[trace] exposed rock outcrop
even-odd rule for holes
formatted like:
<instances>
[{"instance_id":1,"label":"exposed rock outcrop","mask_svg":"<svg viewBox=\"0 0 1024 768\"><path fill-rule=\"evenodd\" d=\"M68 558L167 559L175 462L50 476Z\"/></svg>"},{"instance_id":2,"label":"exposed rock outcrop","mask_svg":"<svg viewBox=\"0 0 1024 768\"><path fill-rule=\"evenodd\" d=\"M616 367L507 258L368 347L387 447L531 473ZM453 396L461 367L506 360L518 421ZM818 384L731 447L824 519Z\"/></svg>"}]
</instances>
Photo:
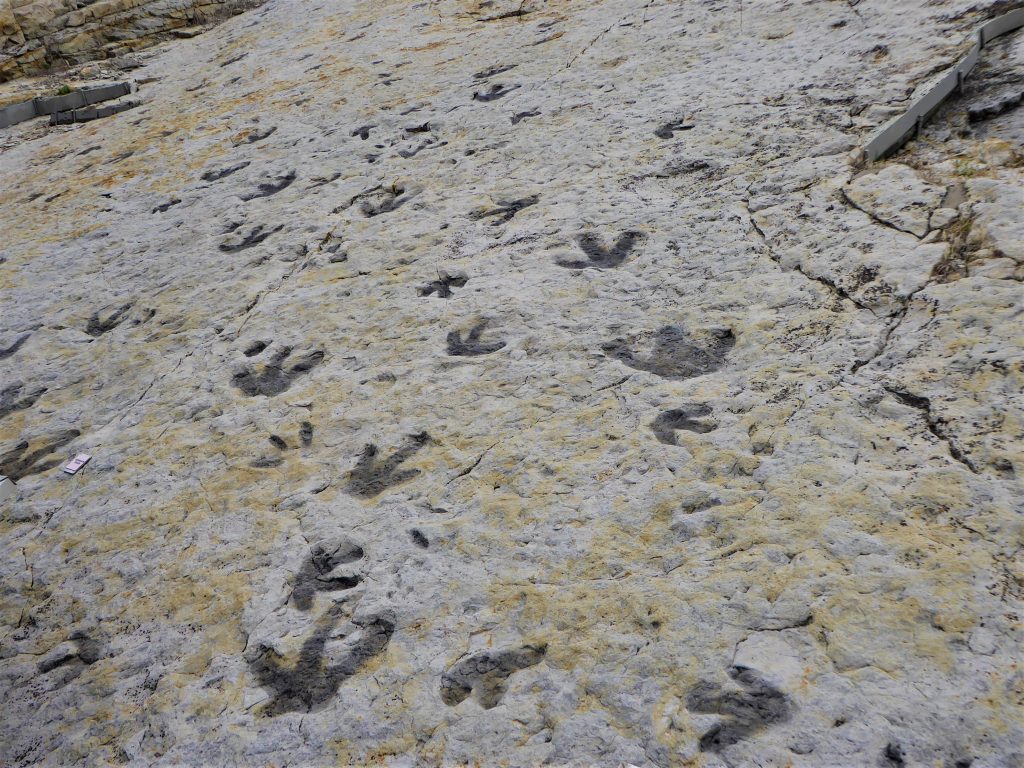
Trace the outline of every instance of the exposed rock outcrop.
<instances>
[{"instance_id":1,"label":"exposed rock outcrop","mask_svg":"<svg viewBox=\"0 0 1024 768\"><path fill-rule=\"evenodd\" d=\"M264 0L0 0L0 81L21 75L39 72L55 64L77 63L122 54L148 45L173 31L206 23L261 4Z\"/></svg>"}]
</instances>

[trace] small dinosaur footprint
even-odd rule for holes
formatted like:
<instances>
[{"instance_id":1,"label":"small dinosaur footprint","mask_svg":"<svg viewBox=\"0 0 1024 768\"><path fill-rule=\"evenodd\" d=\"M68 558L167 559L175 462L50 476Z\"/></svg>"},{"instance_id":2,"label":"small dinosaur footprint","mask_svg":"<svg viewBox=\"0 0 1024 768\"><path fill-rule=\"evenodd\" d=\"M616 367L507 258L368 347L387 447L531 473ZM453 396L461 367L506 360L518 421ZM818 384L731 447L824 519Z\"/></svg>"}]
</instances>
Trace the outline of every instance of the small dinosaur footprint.
<instances>
[{"instance_id":1,"label":"small dinosaur footprint","mask_svg":"<svg viewBox=\"0 0 1024 768\"><path fill-rule=\"evenodd\" d=\"M292 356L292 347L283 347L272 356L267 364L256 367L247 365L233 375L231 384L249 396L264 395L270 397L288 390L297 378L318 366L324 359L324 351L315 350L304 355L297 357L291 365L285 366L285 362Z\"/></svg>"},{"instance_id":2,"label":"small dinosaur footprint","mask_svg":"<svg viewBox=\"0 0 1024 768\"><path fill-rule=\"evenodd\" d=\"M283 463L284 459L281 452L291 449L287 442L277 434L272 434L268 437L268 441L279 452L270 456L265 455L253 461L250 465L255 468L271 468L276 467ZM303 421L298 432L302 447L309 447L312 443L314 426L308 421Z\"/></svg>"},{"instance_id":3,"label":"small dinosaur footprint","mask_svg":"<svg viewBox=\"0 0 1024 768\"><path fill-rule=\"evenodd\" d=\"M242 201L249 201L260 198L271 196L289 187L296 180L296 173L294 170L287 173L279 175L267 182L260 183L255 192L251 192L241 196Z\"/></svg>"},{"instance_id":4,"label":"small dinosaur footprint","mask_svg":"<svg viewBox=\"0 0 1024 768\"><path fill-rule=\"evenodd\" d=\"M126 318L127 314L133 305L129 302L111 310L101 310L94 313L88 321L86 325L85 332L91 336L98 337L112 330L122 323Z\"/></svg>"},{"instance_id":5,"label":"small dinosaur footprint","mask_svg":"<svg viewBox=\"0 0 1024 768\"><path fill-rule=\"evenodd\" d=\"M503 97L514 90L520 87L519 85L512 85L506 88L500 84L492 84L489 90L485 92L474 92L472 97L474 101L485 102L489 102L494 101Z\"/></svg>"},{"instance_id":6,"label":"small dinosaur footprint","mask_svg":"<svg viewBox=\"0 0 1024 768\"><path fill-rule=\"evenodd\" d=\"M364 555L363 548L347 540L336 542L322 542L313 547L309 558L296 577L292 592L291 598L297 608L306 612L312 607L314 594L319 591L335 591L351 589L361 582L362 576L358 574L336 572L339 566L351 564L362 559Z\"/></svg>"},{"instance_id":7,"label":"small dinosaur footprint","mask_svg":"<svg viewBox=\"0 0 1024 768\"><path fill-rule=\"evenodd\" d=\"M695 686L686 697L686 707L692 712L723 715L723 720L703 734L699 742L701 751L716 752L751 736L762 728L788 720L791 715L791 706L786 696L763 679L752 669L737 666L729 669L727 674L744 689L739 691L724 691L714 683L702 682Z\"/></svg>"},{"instance_id":8,"label":"small dinosaur footprint","mask_svg":"<svg viewBox=\"0 0 1024 768\"><path fill-rule=\"evenodd\" d=\"M493 218L492 227L510 221L517 213L526 208L535 205L539 200L538 194L505 202L500 202L496 208L478 210L469 214L469 218L473 220L482 220L486 218Z\"/></svg>"},{"instance_id":9,"label":"small dinosaur footprint","mask_svg":"<svg viewBox=\"0 0 1024 768\"><path fill-rule=\"evenodd\" d=\"M423 296L427 296L436 293L439 298L449 298L452 294L451 287L463 287L468 281L468 277L462 273L450 274L442 270L439 273L438 279L430 282L418 289L418 295Z\"/></svg>"},{"instance_id":10,"label":"small dinosaur footprint","mask_svg":"<svg viewBox=\"0 0 1024 768\"><path fill-rule=\"evenodd\" d=\"M659 441L668 445L677 445L675 430L686 430L702 434L717 430L717 425L714 421L704 418L712 415L712 409L705 405L693 405L682 408L667 410L658 415L651 424L651 428Z\"/></svg>"},{"instance_id":11,"label":"small dinosaur footprint","mask_svg":"<svg viewBox=\"0 0 1024 768\"><path fill-rule=\"evenodd\" d=\"M473 327L463 339L459 332L453 331L447 335L447 351L450 356L479 356L493 353L506 346L505 342L498 341L494 342L480 342L480 337L487 325L487 320L482 320Z\"/></svg>"},{"instance_id":12,"label":"small dinosaur footprint","mask_svg":"<svg viewBox=\"0 0 1024 768\"><path fill-rule=\"evenodd\" d=\"M695 126L686 119L680 119L663 125L654 131L656 136L663 139L669 139L674 137L674 132L690 130Z\"/></svg>"},{"instance_id":13,"label":"small dinosaur footprint","mask_svg":"<svg viewBox=\"0 0 1024 768\"><path fill-rule=\"evenodd\" d=\"M482 651L459 661L442 674L440 696L447 706L456 706L475 692L478 701L484 709L491 709L499 703L505 692L505 680L514 673L539 663L544 658L547 648L543 645L523 647L498 651Z\"/></svg>"},{"instance_id":14,"label":"small dinosaur footprint","mask_svg":"<svg viewBox=\"0 0 1024 768\"><path fill-rule=\"evenodd\" d=\"M635 246L643 237L642 233L635 231L628 231L619 236L612 248L607 248L600 243L596 235L589 233L580 234L576 239L580 247L590 260L556 261L559 266L574 269L581 269L589 267L600 269L612 268L621 265Z\"/></svg>"},{"instance_id":15,"label":"small dinosaur footprint","mask_svg":"<svg viewBox=\"0 0 1024 768\"><path fill-rule=\"evenodd\" d=\"M376 457L378 450L376 444L370 443L365 446L355 468L349 474L348 491L353 495L365 498L371 498L378 495L388 488L407 481L421 473L419 469L398 470L398 467L426 445L431 439L428 433L422 432L410 437L405 445L394 452L388 459L378 462Z\"/></svg>"}]
</instances>

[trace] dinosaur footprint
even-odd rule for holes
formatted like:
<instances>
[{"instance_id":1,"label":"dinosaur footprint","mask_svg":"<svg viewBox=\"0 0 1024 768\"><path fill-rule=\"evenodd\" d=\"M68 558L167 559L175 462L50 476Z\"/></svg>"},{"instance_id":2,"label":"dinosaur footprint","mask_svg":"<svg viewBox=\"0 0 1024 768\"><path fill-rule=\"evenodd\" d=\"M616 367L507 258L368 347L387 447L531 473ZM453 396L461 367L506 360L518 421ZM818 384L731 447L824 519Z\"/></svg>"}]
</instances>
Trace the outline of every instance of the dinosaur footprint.
<instances>
[{"instance_id":1,"label":"dinosaur footprint","mask_svg":"<svg viewBox=\"0 0 1024 768\"><path fill-rule=\"evenodd\" d=\"M55 648L37 664L38 674L45 675L59 669L60 678L56 682L58 686L65 685L81 675L85 668L99 661L104 655L104 649L101 643L84 632L79 630L74 632L68 637L68 641L60 644Z\"/></svg>"},{"instance_id":2,"label":"dinosaur footprint","mask_svg":"<svg viewBox=\"0 0 1024 768\"><path fill-rule=\"evenodd\" d=\"M0 390L0 419L13 412L30 408L48 389L44 387L28 387L22 382L16 382Z\"/></svg>"},{"instance_id":3,"label":"dinosaur footprint","mask_svg":"<svg viewBox=\"0 0 1024 768\"><path fill-rule=\"evenodd\" d=\"M606 269L616 267L622 264L638 242L643 238L642 233L635 231L627 231L621 235L610 249L602 245L595 234L587 233L579 235L576 239L578 244L587 256L589 260L556 261L559 266L574 269L581 269L589 267L600 269Z\"/></svg>"},{"instance_id":4,"label":"dinosaur footprint","mask_svg":"<svg viewBox=\"0 0 1024 768\"><path fill-rule=\"evenodd\" d=\"M85 331L89 335L97 338L119 326L129 319L129 313L135 303L129 302L119 306L105 308L94 313L86 324ZM137 326L153 318L157 312L153 309L141 308L131 316L131 325Z\"/></svg>"},{"instance_id":5,"label":"dinosaur footprint","mask_svg":"<svg viewBox=\"0 0 1024 768\"><path fill-rule=\"evenodd\" d=\"M365 616L354 616L348 606L353 597L347 592L362 582L359 574L338 574L337 568L355 563L364 557L363 549L350 541L322 542L312 548L310 557L296 577L291 598L298 611L309 612L313 606L313 597L318 592L343 593L316 621L312 632L303 644L294 662L289 664L272 648L261 644L249 665L259 684L272 691L272 697L262 712L269 717L289 712L308 712L321 707L334 697L343 683L357 672L365 662L383 652L387 647L395 628L395 618L388 611Z\"/></svg>"},{"instance_id":6,"label":"dinosaur footprint","mask_svg":"<svg viewBox=\"0 0 1024 768\"><path fill-rule=\"evenodd\" d=\"M256 199L273 195L289 187L296 180L296 173L294 170L287 173L279 175L264 183L260 183L255 191L241 196L242 201L250 201Z\"/></svg>"},{"instance_id":7,"label":"dinosaur footprint","mask_svg":"<svg viewBox=\"0 0 1024 768\"><path fill-rule=\"evenodd\" d=\"M500 202L496 208L478 210L469 214L469 218L473 220L482 220L486 218L495 218L491 225L497 225L508 222L520 211L528 207L535 205L539 200L539 195L532 195L532 196L521 198L507 202Z\"/></svg>"},{"instance_id":8,"label":"dinosaur footprint","mask_svg":"<svg viewBox=\"0 0 1024 768\"><path fill-rule=\"evenodd\" d=\"M289 444L277 434L272 434L268 437L268 441L279 452L270 456L265 455L253 461L250 465L255 468L269 468L278 466L284 462L281 452L291 449ZM311 422L305 421L300 425L299 438L302 447L308 447L312 444L313 432L313 426Z\"/></svg>"},{"instance_id":9,"label":"dinosaur footprint","mask_svg":"<svg viewBox=\"0 0 1024 768\"><path fill-rule=\"evenodd\" d=\"M514 673L539 663L546 655L546 645L537 646L527 645L519 648L476 653L459 661L442 674L440 696L447 706L456 706L475 692L478 701L484 709L490 709L499 704L505 692L505 681Z\"/></svg>"},{"instance_id":10,"label":"dinosaur footprint","mask_svg":"<svg viewBox=\"0 0 1024 768\"><path fill-rule=\"evenodd\" d=\"M716 328L703 333L704 341L697 341L684 329L678 326L664 326L656 332L654 346L650 355L642 359L621 339L602 344L602 350L609 356L634 369L649 372L667 379L684 380L716 371L722 367L729 352L735 344L735 337L730 329Z\"/></svg>"},{"instance_id":11,"label":"dinosaur footprint","mask_svg":"<svg viewBox=\"0 0 1024 768\"><path fill-rule=\"evenodd\" d=\"M503 97L514 90L520 87L519 85L512 85L506 88L500 84L492 84L489 90L484 92L474 92L472 97L474 101L485 102L489 102L497 100Z\"/></svg>"},{"instance_id":12,"label":"dinosaur footprint","mask_svg":"<svg viewBox=\"0 0 1024 768\"><path fill-rule=\"evenodd\" d=\"M297 378L318 366L324 359L324 351L316 350L292 358L292 347L282 347L272 356L266 364L255 366L246 365L232 376L232 385L248 396L264 395L274 396L288 390ZM289 365L285 364L289 359L293 360Z\"/></svg>"},{"instance_id":13,"label":"dinosaur footprint","mask_svg":"<svg viewBox=\"0 0 1024 768\"><path fill-rule=\"evenodd\" d=\"M359 208L364 217L371 218L395 211L418 194L418 190L413 190L397 184L387 188L378 188L357 196L352 200L353 204L356 199L362 198Z\"/></svg>"},{"instance_id":14,"label":"dinosaur footprint","mask_svg":"<svg viewBox=\"0 0 1024 768\"><path fill-rule=\"evenodd\" d=\"M309 558L297 575L291 597L292 601L299 610L308 611L312 607L314 594L319 591L331 592L350 589L359 584L362 579L361 575L347 572L339 573L338 568L361 560L364 556L363 549L350 541L343 540L336 542L321 542L313 547Z\"/></svg>"},{"instance_id":15,"label":"dinosaur footprint","mask_svg":"<svg viewBox=\"0 0 1024 768\"><path fill-rule=\"evenodd\" d=\"M229 236L218 245L220 251L226 253L236 253L258 245L283 228L284 224L271 228L261 224L246 228L244 232L238 232L236 227L230 231Z\"/></svg>"},{"instance_id":16,"label":"dinosaur footprint","mask_svg":"<svg viewBox=\"0 0 1024 768\"><path fill-rule=\"evenodd\" d=\"M452 294L451 287L463 287L468 281L468 277L463 273L450 274L441 269L437 280L428 283L418 289L418 295L423 296L429 296L436 293L439 298L449 298Z\"/></svg>"},{"instance_id":17,"label":"dinosaur footprint","mask_svg":"<svg viewBox=\"0 0 1024 768\"><path fill-rule=\"evenodd\" d=\"M651 428L659 441L668 445L677 445L675 430L685 430L702 434L717 430L717 424L713 421L705 418L712 414L712 409L705 405L693 405L682 408L667 410L658 415L651 424Z\"/></svg>"},{"instance_id":18,"label":"dinosaur footprint","mask_svg":"<svg viewBox=\"0 0 1024 768\"><path fill-rule=\"evenodd\" d=\"M674 137L674 132L690 130L695 126L686 119L680 119L663 125L654 131L656 136L663 139L669 139Z\"/></svg>"},{"instance_id":19,"label":"dinosaur footprint","mask_svg":"<svg viewBox=\"0 0 1024 768\"><path fill-rule=\"evenodd\" d=\"M130 302L111 309L109 308L95 312L88 321L86 325L85 332L91 336L98 337L112 330L122 323L133 306Z\"/></svg>"},{"instance_id":20,"label":"dinosaur footprint","mask_svg":"<svg viewBox=\"0 0 1024 768\"><path fill-rule=\"evenodd\" d=\"M405 445L394 452L387 460L377 462L377 446L371 442L365 446L356 466L350 473L348 483L348 492L353 495L365 498L371 498L378 495L388 488L406 482L419 474L421 470L415 469L399 470L398 467L426 445L431 439L428 433L422 432L410 437Z\"/></svg>"},{"instance_id":21,"label":"dinosaur footprint","mask_svg":"<svg viewBox=\"0 0 1024 768\"><path fill-rule=\"evenodd\" d=\"M25 333L18 338L7 348L0 348L0 361L15 354L27 340L31 335L31 333Z\"/></svg>"},{"instance_id":22,"label":"dinosaur footprint","mask_svg":"<svg viewBox=\"0 0 1024 768\"><path fill-rule=\"evenodd\" d=\"M728 670L729 675L744 690L724 691L715 684L703 682L694 687L686 697L686 706L690 711L702 714L717 714L723 716L723 720L703 734L700 740L700 750L716 752L751 736L762 728L788 720L791 715L791 706L786 696L761 678L754 670L744 667L733 667Z\"/></svg>"},{"instance_id":23,"label":"dinosaur footprint","mask_svg":"<svg viewBox=\"0 0 1024 768\"><path fill-rule=\"evenodd\" d=\"M464 340L459 332L453 331L447 335L447 351L450 356L479 356L493 353L506 346L505 342L480 342L480 336L488 324L488 320L483 320L471 328Z\"/></svg>"},{"instance_id":24,"label":"dinosaur footprint","mask_svg":"<svg viewBox=\"0 0 1024 768\"><path fill-rule=\"evenodd\" d=\"M41 473L59 465L63 461L63 457L49 458L57 449L61 448L80 436L80 432L74 429L67 430L45 439L33 447L29 441L23 441L15 446L12 450L0 455L0 473L7 476L16 481L33 474Z\"/></svg>"}]
</instances>

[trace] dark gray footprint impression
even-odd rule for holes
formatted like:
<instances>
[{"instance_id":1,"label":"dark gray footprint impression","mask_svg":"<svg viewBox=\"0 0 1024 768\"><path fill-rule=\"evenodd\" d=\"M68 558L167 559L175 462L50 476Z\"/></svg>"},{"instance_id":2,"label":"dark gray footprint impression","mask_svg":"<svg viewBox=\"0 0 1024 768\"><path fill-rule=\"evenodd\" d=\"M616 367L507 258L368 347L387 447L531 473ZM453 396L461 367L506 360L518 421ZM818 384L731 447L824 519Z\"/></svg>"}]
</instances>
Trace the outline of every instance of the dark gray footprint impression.
<instances>
[{"instance_id":1,"label":"dark gray footprint impression","mask_svg":"<svg viewBox=\"0 0 1024 768\"><path fill-rule=\"evenodd\" d=\"M19 337L8 347L4 348L0 348L0 360L2 360L12 356L21 348L31 335L31 333L24 333Z\"/></svg>"},{"instance_id":2,"label":"dark gray footprint impression","mask_svg":"<svg viewBox=\"0 0 1024 768\"><path fill-rule=\"evenodd\" d=\"M104 655L104 650L101 643L82 631L75 631L67 639L73 646L69 648L64 643L37 664L37 669L40 675L48 674L56 670L60 671L60 679L56 682L60 686L65 685L81 675L85 668L99 661Z\"/></svg>"},{"instance_id":3,"label":"dark gray footprint impression","mask_svg":"<svg viewBox=\"0 0 1024 768\"><path fill-rule=\"evenodd\" d=\"M708 433L717 429L717 423L705 417L711 416L713 410L705 405L690 405L682 408L667 410L658 415L650 425L657 439L662 443L669 445L677 445L676 430L684 430L702 434Z\"/></svg>"},{"instance_id":4,"label":"dark gray footprint impression","mask_svg":"<svg viewBox=\"0 0 1024 768\"><path fill-rule=\"evenodd\" d=\"M335 696L341 685L367 661L385 650L395 629L394 617L386 612L363 617L352 617L347 605L351 598L347 591L359 584L362 578L357 574L337 573L338 568L358 562L364 555L362 548L348 540L321 542L312 548L310 557L296 577L291 599L297 609L306 612L312 608L316 592L342 593L316 622L312 634L304 643L294 664L288 666L274 650L264 645L249 665L259 684L273 691L272 698L263 710L263 715L274 716L289 712L309 712L322 706ZM335 631L349 617L349 632ZM327 644L333 640L335 647L329 649Z\"/></svg>"},{"instance_id":5,"label":"dark gray footprint impression","mask_svg":"<svg viewBox=\"0 0 1024 768\"><path fill-rule=\"evenodd\" d=\"M536 204L539 200L539 195L534 195L505 202L499 202L495 208L478 210L470 213L469 218L473 220L481 220L493 217L492 226L500 225L509 221L520 211Z\"/></svg>"},{"instance_id":6,"label":"dark gray footprint impression","mask_svg":"<svg viewBox=\"0 0 1024 768\"><path fill-rule=\"evenodd\" d=\"M485 651L474 654L459 661L441 675L440 696L446 705L455 706L473 694L484 709L494 708L500 702L506 690L505 685L507 678L514 673L537 664L544 658L547 649L545 645L535 646L527 645L519 648L496 651Z\"/></svg>"},{"instance_id":7,"label":"dark gray footprint impression","mask_svg":"<svg viewBox=\"0 0 1024 768\"><path fill-rule=\"evenodd\" d=\"M263 714L271 717L290 712L308 712L317 710L329 702L337 693L341 685L356 673L365 662L382 653L387 647L395 628L394 617L384 614L349 619L353 629L345 638L343 652L329 654L333 659L328 659L327 643L347 612L343 602L330 607L317 622L313 634L304 642L295 665L287 666L273 649L263 646L258 657L250 662L250 668L260 685L273 691L273 697L263 710Z\"/></svg>"},{"instance_id":8,"label":"dark gray footprint impression","mask_svg":"<svg viewBox=\"0 0 1024 768\"><path fill-rule=\"evenodd\" d=\"M310 610L316 592L333 592L350 589L361 583L362 577L358 573L338 572L339 567L357 562L365 556L362 548L347 539L334 542L321 542L312 547L310 556L295 578L291 599L296 607L304 612Z\"/></svg>"},{"instance_id":9,"label":"dark gray footprint impression","mask_svg":"<svg viewBox=\"0 0 1024 768\"><path fill-rule=\"evenodd\" d=\"M468 282L468 277L463 273L450 274L443 270L438 272L438 279L430 282L424 285L418 289L418 296L429 296L436 293L439 298L449 298L452 294L451 287L461 288Z\"/></svg>"},{"instance_id":10,"label":"dark gray footprint impression","mask_svg":"<svg viewBox=\"0 0 1024 768\"><path fill-rule=\"evenodd\" d=\"M629 367L673 380L684 380L716 371L724 365L727 355L735 344L735 337L730 329L712 329L702 334L702 339L696 340L684 329L678 326L664 326L656 332L654 346L649 356L641 359L624 340L618 339L602 344L601 348L609 356L622 362Z\"/></svg>"},{"instance_id":11,"label":"dark gray footprint impression","mask_svg":"<svg viewBox=\"0 0 1024 768\"><path fill-rule=\"evenodd\" d=\"M269 397L279 394L289 389L295 380L318 366L324 358L324 351L317 350L292 358L292 347L283 347L274 354L266 364L253 366L247 365L233 375L232 384L248 396L264 395ZM285 364L291 359L291 364Z\"/></svg>"},{"instance_id":12,"label":"dark gray footprint impression","mask_svg":"<svg viewBox=\"0 0 1024 768\"><path fill-rule=\"evenodd\" d=\"M516 84L506 87L500 84L492 84L489 90L484 92L474 91L472 96L473 100L481 102L489 102L497 100L505 96L521 86Z\"/></svg>"},{"instance_id":13,"label":"dark gray footprint impression","mask_svg":"<svg viewBox=\"0 0 1024 768\"><path fill-rule=\"evenodd\" d=\"M118 306L105 308L94 313L86 324L85 331L89 336L98 337L112 330L122 323L126 318L133 305L131 302Z\"/></svg>"},{"instance_id":14,"label":"dark gray footprint impression","mask_svg":"<svg viewBox=\"0 0 1024 768\"><path fill-rule=\"evenodd\" d=\"M64 457L52 457L53 453L80 436L80 431L73 429L69 429L46 438L37 443L22 441L0 456L0 473L16 481L33 474L37 474L56 467L64 461Z\"/></svg>"},{"instance_id":15,"label":"dark gray footprint impression","mask_svg":"<svg viewBox=\"0 0 1024 768\"><path fill-rule=\"evenodd\" d=\"M587 260L560 260L555 262L560 266L573 269L595 268L600 269L614 268L622 264L636 245L643 237L642 233L635 231L627 231L618 237L614 245L610 249L604 246L594 233L584 233L575 238L578 244L588 258Z\"/></svg>"},{"instance_id":16,"label":"dark gray footprint impression","mask_svg":"<svg viewBox=\"0 0 1024 768\"><path fill-rule=\"evenodd\" d=\"M256 199L273 195L289 187L296 180L296 171L291 171L287 173L279 175L267 182L259 184L256 190L241 196L242 201L250 201Z\"/></svg>"},{"instance_id":17,"label":"dark gray footprint impression","mask_svg":"<svg viewBox=\"0 0 1024 768\"><path fill-rule=\"evenodd\" d=\"M0 390L0 419L13 412L30 408L48 389L44 387L30 387L19 381L12 384Z\"/></svg>"},{"instance_id":18,"label":"dark gray footprint impression","mask_svg":"<svg viewBox=\"0 0 1024 768\"><path fill-rule=\"evenodd\" d=\"M267 441L278 451L271 455L265 455L253 461L250 465L255 468L272 468L278 466L284 462L283 452L293 448L282 438L276 434L270 434ZM299 429L299 439L303 447L310 447L313 437L313 424L308 421L303 421Z\"/></svg>"},{"instance_id":19,"label":"dark gray footprint impression","mask_svg":"<svg viewBox=\"0 0 1024 768\"><path fill-rule=\"evenodd\" d=\"M365 446L355 467L349 474L347 490L350 494L365 498L373 498L389 488L407 481L420 474L420 469L399 470L399 466L424 447L431 439L428 433L422 432L408 438L406 444L397 450L388 458L382 461L377 460L378 450L376 444L370 443Z\"/></svg>"},{"instance_id":20,"label":"dark gray footprint impression","mask_svg":"<svg viewBox=\"0 0 1024 768\"><path fill-rule=\"evenodd\" d=\"M701 751L717 752L751 736L765 727L786 721L790 718L792 708L786 696L760 677L754 670L744 667L731 667L728 671L729 676L741 686L743 690L727 691L712 683L702 682L695 686L686 697L686 706L691 712L722 715L723 720L703 734L699 742Z\"/></svg>"},{"instance_id":21,"label":"dark gray footprint impression","mask_svg":"<svg viewBox=\"0 0 1024 768\"><path fill-rule=\"evenodd\" d=\"M452 356L480 356L493 353L505 347L505 342L501 341L486 342L479 340L488 323L488 320L480 320L467 334L465 338L457 331L449 332L446 339L447 353Z\"/></svg>"},{"instance_id":22,"label":"dark gray footprint impression","mask_svg":"<svg viewBox=\"0 0 1024 768\"><path fill-rule=\"evenodd\" d=\"M690 130L695 126L686 119L680 119L663 125L654 131L655 135L660 138L665 139L673 138L676 131L685 131Z\"/></svg>"},{"instance_id":23,"label":"dark gray footprint impression","mask_svg":"<svg viewBox=\"0 0 1024 768\"><path fill-rule=\"evenodd\" d=\"M220 251L226 253L236 253L257 246L271 236L284 228L283 224L273 228L260 224L240 230L238 225L229 230L228 235L218 246Z\"/></svg>"},{"instance_id":24,"label":"dark gray footprint impression","mask_svg":"<svg viewBox=\"0 0 1024 768\"><path fill-rule=\"evenodd\" d=\"M393 185L387 189L379 187L361 195L357 195L352 201L362 198L359 208L361 213L367 218L371 218L395 211L415 196L416 192L399 185Z\"/></svg>"}]
</instances>

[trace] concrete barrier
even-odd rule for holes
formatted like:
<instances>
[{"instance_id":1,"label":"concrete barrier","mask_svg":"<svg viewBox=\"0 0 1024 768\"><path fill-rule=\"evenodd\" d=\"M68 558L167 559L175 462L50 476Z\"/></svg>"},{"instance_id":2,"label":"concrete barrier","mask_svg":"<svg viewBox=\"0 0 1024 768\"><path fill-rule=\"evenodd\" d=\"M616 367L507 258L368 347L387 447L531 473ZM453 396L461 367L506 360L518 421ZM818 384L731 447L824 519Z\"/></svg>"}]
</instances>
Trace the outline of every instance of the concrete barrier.
<instances>
[{"instance_id":1,"label":"concrete barrier","mask_svg":"<svg viewBox=\"0 0 1024 768\"><path fill-rule=\"evenodd\" d=\"M64 95L49 97L39 97L0 109L0 129L39 116L76 110L131 93L131 84L126 82L109 85L81 89Z\"/></svg>"},{"instance_id":2,"label":"concrete barrier","mask_svg":"<svg viewBox=\"0 0 1024 768\"><path fill-rule=\"evenodd\" d=\"M964 80L975 67L986 44L996 38L1024 26L1024 8L1020 8L988 21L975 31L976 42L962 60L954 66L911 105L907 111L879 128L870 138L863 148L864 158L871 162L884 158L899 149L910 138L917 135L927 121L951 94L960 90Z\"/></svg>"},{"instance_id":3,"label":"concrete barrier","mask_svg":"<svg viewBox=\"0 0 1024 768\"><path fill-rule=\"evenodd\" d=\"M64 125L89 121L106 117L131 109L139 105L138 101L128 101L104 107L72 110L52 113L50 120L50 125Z\"/></svg>"}]
</instances>

